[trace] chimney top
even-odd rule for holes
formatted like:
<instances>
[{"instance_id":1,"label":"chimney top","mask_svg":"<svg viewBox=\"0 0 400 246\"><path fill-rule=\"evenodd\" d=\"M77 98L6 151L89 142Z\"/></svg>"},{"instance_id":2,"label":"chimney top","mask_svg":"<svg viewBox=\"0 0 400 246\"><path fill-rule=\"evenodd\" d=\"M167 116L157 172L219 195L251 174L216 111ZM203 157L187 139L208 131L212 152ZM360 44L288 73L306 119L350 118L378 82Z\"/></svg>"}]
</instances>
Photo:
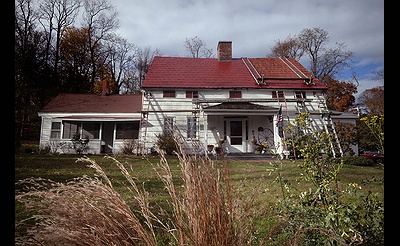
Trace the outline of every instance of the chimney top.
<instances>
[{"instance_id":1,"label":"chimney top","mask_svg":"<svg viewBox=\"0 0 400 246\"><path fill-rule=\"evenodd\" d=\"M109 89L110 86L109 81L107 79L103 79L102 82L102 91L101 95L104 96L105 96L109 95L110 91L110 87Z\"/></svg>"},{"instance_id":2,"label":"chimney top","mask_svg":"<svg viewBox=\"0 0 400 246\"><path fill-rule=\"evenodd\" d=\"M217 52L218 60L221 61L231 61L232 59L232 41L219 41L218 44L217 48Z\"/></svg>"}]
</instances>

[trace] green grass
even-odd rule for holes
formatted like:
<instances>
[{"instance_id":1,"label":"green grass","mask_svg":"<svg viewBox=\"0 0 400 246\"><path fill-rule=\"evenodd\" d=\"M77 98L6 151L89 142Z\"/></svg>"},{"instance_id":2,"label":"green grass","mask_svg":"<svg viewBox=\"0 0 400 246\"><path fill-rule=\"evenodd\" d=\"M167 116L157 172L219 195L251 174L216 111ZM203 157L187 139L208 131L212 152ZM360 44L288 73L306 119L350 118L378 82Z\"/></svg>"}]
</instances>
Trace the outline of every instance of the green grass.
<instances>
[{"instance_id":1,"label":"green grass","mask_svg":"<svg viewBox=\"0 0 400 246\"><path fill-rule=\"evenodd\" d=\"M38 177L50 179L59 182L65 182L74 178L86 175L94 175L95 171L87 167L87 163L80 162L76 162L79 156L75 155L47 155L21 154L15 156L15 181L31 177ZM279 198L280 194L280 188L276 180L278 173L272 169L271 161L228 161L232 183L235 186L248 191L258 190L266 194L266 199L269 200ZM137 178L152 195L165 194L164 184L160 181L154 169L160 159L158 156L149 156L145 158L140 156L128 155L122 155L115 157L130 170L132 176ZM350 183L356 183L360 185L362 192L370 191L374 193L380 193L383 202L383 181L384 169L378 166L364 166L344 165L339 174L339 184L344 186ZM296 160L295 162L285 161L278 164L282 178L287 179L293 189L301 191L308 187L307 183L297 181L302 171L298 166L301 160ZM112 160L100 155L92 155L88 157L94 160L99 164L114 183L116 189L122 189L123 185L126 181L118 168ZM175 176L174 180L178 185L181 181L180 176L181 172L178 158L170 155L168 162L172 171ZM16 187L17 190L22 187Z\"/></svg>"},{"instance_id":2,"label":"green grass","mask_svg":"<svg viewBox=\"0 0 400 246\"><path fill-rule=\"evenodd\" d=\"M276 181L279 172L281 176L291 187L290 191L295 196L312 186L307 182L298 180L303 170L298 167L302 160L278 162L280 161L226 161L229 168L231 185L234 187L235 195L240 197L244 200L254 198L252 209L259 214L255 225L260 237L268 232L274 225L275 221L273 209L275 203L283 198L280 183ZM90 163L75 161L80 157L76 155L47 155L20 153L15 156L15 182L26 178L35 177L50 179L57 182L65 183L78 177L85 175L94 176L96 171L86 166ZM161 206L168 211L172 211L167 202L170 198L164 184L159 178L155 170L160 159L157 155L145 157L130 155L120 155L114 157L128 169L132 177L136 177L137 184L149 192L152 204ZM359 192L366 194L370 191L374 193L379 193L379 198L383 203L383 181L384 169L379 166L364 166L344 165L339 175L339 185L343 191L348 183L357 183L360 188ZM105 172L113 184L114 188L133 209L137 209L136 201L128 189L129 184L113 160L100 155L90 155L89 158L95 161ZM179 160L175 155L167 158L172 173L175 186L179 188L183 183ZM22 204L16 203L16 220L22 220L26 215L18 213ZM220 160L213 163L222 168L224 161ZM24 188L16 186L16 191Z\"/></svg>"}]
</instances>

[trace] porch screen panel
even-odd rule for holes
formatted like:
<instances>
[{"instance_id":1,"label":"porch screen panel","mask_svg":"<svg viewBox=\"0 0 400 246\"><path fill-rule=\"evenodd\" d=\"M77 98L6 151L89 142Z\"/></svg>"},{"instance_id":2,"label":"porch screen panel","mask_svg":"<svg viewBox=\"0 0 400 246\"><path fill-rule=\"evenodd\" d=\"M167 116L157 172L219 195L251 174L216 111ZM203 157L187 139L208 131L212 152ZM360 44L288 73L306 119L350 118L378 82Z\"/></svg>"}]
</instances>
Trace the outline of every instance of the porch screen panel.
<instances>
[{"instance_id":1,"label":"porch screen panel","mask_svg":"<svg viewBox=\"0 0 400 246\"><path fill-rule=\"evenodd\" d=\"M71 139L73 138L75 134L80 134L80 127L81 123L80 122L66 121L64 122L63 123L63 139Z\"/></svg>"},{"instance_id":2,"label":"porch screen panel","mask_svg":"<svg viewBox=\"0 0 400 246\"><path fill-rule=\"evenodd\" d=\"M116 139L136 139L138 138L139 126L139 122L120 122L122 123L117 123L116 130Z\"/></svg>"},{"instance_id":3,"label":"porch screen panel","mask_svg":"<svg viewBox=\"0 0 400 246\"><path fill-rule=\"evenodd\" d=\"M87 136L90 138L88 139L99 139L100 125L100 123L88 122L84 122L83 125L82 133L83 139L86 135Z\"/></svg>"}]
</instances>

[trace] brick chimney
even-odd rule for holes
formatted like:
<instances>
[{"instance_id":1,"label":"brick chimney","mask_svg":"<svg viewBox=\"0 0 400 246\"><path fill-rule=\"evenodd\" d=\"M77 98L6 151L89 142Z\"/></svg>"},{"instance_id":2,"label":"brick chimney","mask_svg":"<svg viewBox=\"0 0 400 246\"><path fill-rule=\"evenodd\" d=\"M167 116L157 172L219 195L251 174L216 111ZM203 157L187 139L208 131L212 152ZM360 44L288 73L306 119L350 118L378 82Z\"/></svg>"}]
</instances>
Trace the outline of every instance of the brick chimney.
<instances>
[{"instance_id":1,"label":"brick chimney","mask_svg":"<svg viewBox=\"0 0 400 246\"><path fill-rule=\"evenodd\" d=\"M218 44L217 48L217 52L218 60L221 61L231 61L232 59L232 41L219 41Z\"/></svg>"},{"instance_id":2,"label":"brick chimney","mask_svg":"<svg viewBox=\"0 0 400 246\"><path fill-rule=\"evenodd\" d=\"M107 79L103 79L102 82L102 91L101 95L103 96L107 96L110 93L109 82Z\"/></svg>"}]
</instances>

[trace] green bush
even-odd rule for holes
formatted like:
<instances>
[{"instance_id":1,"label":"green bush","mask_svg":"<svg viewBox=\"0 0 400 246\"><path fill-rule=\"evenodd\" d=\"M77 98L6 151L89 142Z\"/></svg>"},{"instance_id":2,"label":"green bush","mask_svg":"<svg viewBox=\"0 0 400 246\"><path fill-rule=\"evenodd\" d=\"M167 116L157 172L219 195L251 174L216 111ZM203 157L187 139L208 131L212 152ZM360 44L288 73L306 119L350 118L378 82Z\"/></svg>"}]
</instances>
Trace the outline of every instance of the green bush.
<instances>
[{"instance_id":1,"label":"green bush","mask_svg":"<svg viewBox=\"0 0 400 246\"><path fill-rule=\"evenodd\" d=\"M367 158L363 156L346 156L342 158L344 162L344 164L348 165L363 166L374 166L375 164L372 160Z\"/></svg>"},{"instance_id":2,"label":"green bush","mask_svg":"<svg viewBox=\"0 0 400 246\"><path fill-rule=\"evenodd\" d=\"M156 134L157 140L156 144L158 145L161 150L166 151L164 152L168 155L172 155L174 151L177 151L177 148L174 137L172 133L165 132L165 133L160 134Z\"/></svg>"}]
</instances>

